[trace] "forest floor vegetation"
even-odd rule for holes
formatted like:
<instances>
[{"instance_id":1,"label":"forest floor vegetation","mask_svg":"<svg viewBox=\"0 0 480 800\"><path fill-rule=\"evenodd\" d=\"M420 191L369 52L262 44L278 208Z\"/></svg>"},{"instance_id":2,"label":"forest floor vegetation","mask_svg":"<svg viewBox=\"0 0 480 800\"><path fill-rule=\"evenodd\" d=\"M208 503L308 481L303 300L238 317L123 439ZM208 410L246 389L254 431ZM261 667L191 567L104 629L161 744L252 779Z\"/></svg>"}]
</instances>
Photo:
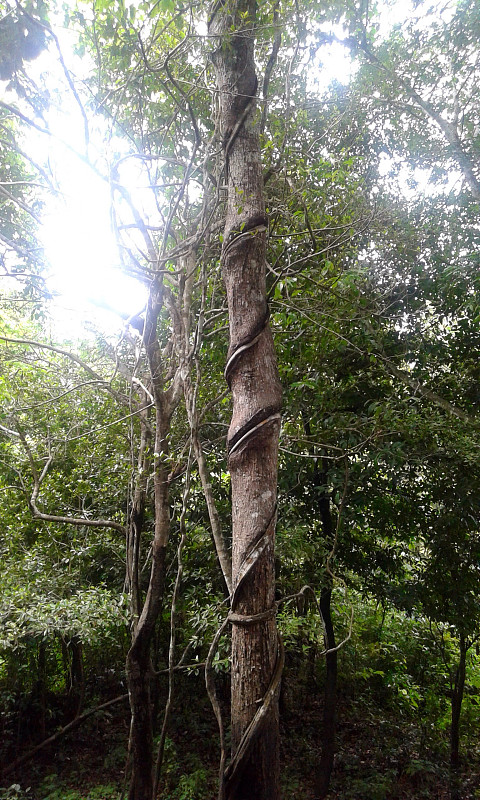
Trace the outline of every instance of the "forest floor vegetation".
<instances>
[{"instance_id":1,"label":"forest floor vegetation","mask_svg":"<svg viewBox=\"0 0 480 800\"><path fill-rule=\"evenodd\" d=\"M434 735L427 744L424 727L417 719L402 717L393 709L387 709L367 695L353 696L353 686L343 686L339 699L337 748L329 798L333 800L453 800L478 800L480 781L480 748L475 741L465 741L462 765L453 787L448 765L448 746ZM83 725L40 753L11 776L0 791L1 800L118 800L122 797L127 749L129 720L126 704L119 704L89 718ZM160 800L213 800L216 796L218 753L216 725L198 677L199 683L197 697L181 700L187 684L180 686L176 710L173 714L166 745ZM285 800L303 800L313 796L314 776L320 757L322 730L322 693L316 689L295 686L288 673L289 689L285 694L282 711L282 795Z\"/></svg>"}]
</instances>

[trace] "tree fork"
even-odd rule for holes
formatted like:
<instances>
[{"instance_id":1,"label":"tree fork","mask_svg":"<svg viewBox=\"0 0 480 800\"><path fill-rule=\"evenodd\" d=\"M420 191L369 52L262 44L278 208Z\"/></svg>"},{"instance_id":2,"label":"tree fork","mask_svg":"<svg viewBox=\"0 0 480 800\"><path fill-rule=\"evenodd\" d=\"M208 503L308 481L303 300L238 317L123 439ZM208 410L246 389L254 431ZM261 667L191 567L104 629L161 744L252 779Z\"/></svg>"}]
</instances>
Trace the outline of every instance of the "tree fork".
<instances>
[{"instance_id":1,"label":"tree fork","mask_svg":"<svg viewBox=\"0 0 480 800\"><path fill-rule=\"evenodd\" d=\"M281 656L274 615L274 538L276 511L278 440L280 424L281 392L272 334L269 327L266 294L266 224L260 143L255 119L257 80L254 61L254 28L256 4L250 0L241 0L227 5L220 0L213 7L209 21L209 33L219 45L212 55L219 93L220 121L227 187L227 205L222 263L229 313L230 343L225 374L233 395L233 413L227 439L232 490L232 575L233 593L230 620L232 625L232 761L226 781L226 800L279 800L279 771L278 678ZM254 724L255 736L247 735L254 720L260 717L261 726ZM261 707L266 713L256 716Z\"/></svg>"}]
</instances>

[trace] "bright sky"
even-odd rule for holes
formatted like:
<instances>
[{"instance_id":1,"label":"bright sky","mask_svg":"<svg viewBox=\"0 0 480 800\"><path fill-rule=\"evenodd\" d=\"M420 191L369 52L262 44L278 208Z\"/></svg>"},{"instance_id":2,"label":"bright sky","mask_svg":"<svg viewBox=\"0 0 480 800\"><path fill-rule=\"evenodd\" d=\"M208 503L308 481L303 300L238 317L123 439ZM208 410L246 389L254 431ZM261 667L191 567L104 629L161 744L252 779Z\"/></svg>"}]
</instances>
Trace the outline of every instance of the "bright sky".
<instances>
[{"instance_id":1,"label":"bright sky","mask_svg":"<svg viewBox=\"0 0 480 800\"><path fill-rule=\"evenodd\" d=\"M53 137L30 129L25 147L39 164L45 164L58 190L57 196L49 195L42 215L43 221L39 234L49 268L46 277L47 286L53 296L50 306L54 332L60 338L72 339L84 336L84 324L112 333L123 328L122 315L138 313L146 302L146 288L121 270L119 255L111 223L111 206L108 157L117 158L126 152L126 145L118 140L108 141L105 130L101 130L99 120L90 130L89 164L82 156L85 152L83 117L70 89L66 84L54 45L29 66L29 72L39 84L47 85L52 103L45 116ZM78 71L81 67L64 32L57 30L67 66ZM6 101L16 103L17 99L6 95Z\"/></svg>"},{"instance_id":2,"label":"bright sky","mask_svg":"<svg viewBox=\"0 0 480 800\"><path fill-rule=\"evenodd\" d=\"M51 312L62 335L78 336L84 322L89 322L109 331L121 328L123 321L121 316L101 308L103 304L121 313L131 315L142 309L146 298L146 290L138 281L126 275L119 266L119 256L111 223L110 185L80 158L56 140L46 142L48 161L60 190L59 196L49 202L41 232L41 237L51 269L47 284L55 294ZM53 111L57 118L50 125L69 144L75 143L75 149L82 153L83 142L74 142L82 128L77 108L62 108L62 116ZM93 144L100 133L92 131Z\"/></svg>"},{"instance_id":3,"label":"bright sky","mask_svg":"<svg viewBox=\"0 0 480 800\"><path fill-rule=\"evenodd\" d=\"M50 128L56 133L56 139L32 131L32 143L38 154L38 160L47 160L60 191L59 196L49 201L41 234L47 259L51 265L48 286L55 296L51 309L59 335L70 339L81 335L82 323L88 320L109 332L122 327L121 317L98 308L104 304L128 315L136 313L145 305L146 288L119 269L119 258L110 220L110 190L108 182L101 179L75 152L84 153L83 120L71 90L66 86L56 51L52 48L29 67L40 77L43 71L53 99L52 109L48 112ZM333 80L348 84L356 68L348 51L339 44L332 44L321 48L317 55L318 71L312 82L320 92ZM108 176L105 147L117 150L115 158L128 150L121 141L109 140L104 129L91 130L90 160L97 163L102 174ZM63 53L67 66L79 72L89 67L88 60L82 64L72 51L66 32L57 31L62 43ZM385 35L400 15L403 19L410 9L403 3L396 3L389 10L386 20ZM130 191L135 192L135 183L143 179L131 171ZM345 35L340 25L334 31L340 37Z\"/></svg>"},{"instance_id":4,"label":"bright sky","mask_svg":"<svg viewBox=\"0 0 480 800\"><path fill-rule=\"evenodd\" d=\"M47 285L55 295L51 310L58 332L68 338L80 335L83 322L91 319L102 328L115 329L122 326L121 318L99 309L103 303L125 314L137 313L143 307L146 297L146 289L139 282L125 275L118 266L119 258L110 220L110 189L108 183L97 176L73 150L82 153L84 149L83 120L70 90L65 85L61 92L61 107L55 106L49 111L49 123L58 138L51 139L34 132L35 148L41 158L47 160L61 192L58 198L49 202L41 235L47 259L51 266ZM333 44L324 48L319 57L316 84L318 90L324 90L333 79L345 83L350 80L353 68L349 53L341 45ZM63 76L58 76L59 65L54 52L40 57L37 67L39 74L44 71L50 86L55 75L61 87ZM97 147L99 159L105 158L101 151L104 146L105 131L91 131L91 152ZM66 64L79 69L78 61L65 40L62 45ZM145 177L134 173L132 168L130 190L135 193L135 187L145 182ZM116 146L121 152L123 143L116 141ZM68 143L69 147L62 146L61 140Z\"/></svg>"},{"instance_id":5,"label":"bright sky","mask_svg":"<svg viewBox=\"0 0 480 800\"><path fill-rule=\"evenodd\" d=\"M58 199L49 204L41 234L47 258L52 267L47 284L57 295L53 303L52 313L63 328L71 324L77 326L89 318L99 325L116 328L122 325L121 317L99 309L102 304L129 315L139 311L145 302L145 288L137 281L124 274L118 266L119 258L110 218L110 193L108 184L95 175L86 165L70 154L57 151L54 164L57 168L62 194ZM50 163L54 160L51 154Z\"/></svg>"}]
</instances>

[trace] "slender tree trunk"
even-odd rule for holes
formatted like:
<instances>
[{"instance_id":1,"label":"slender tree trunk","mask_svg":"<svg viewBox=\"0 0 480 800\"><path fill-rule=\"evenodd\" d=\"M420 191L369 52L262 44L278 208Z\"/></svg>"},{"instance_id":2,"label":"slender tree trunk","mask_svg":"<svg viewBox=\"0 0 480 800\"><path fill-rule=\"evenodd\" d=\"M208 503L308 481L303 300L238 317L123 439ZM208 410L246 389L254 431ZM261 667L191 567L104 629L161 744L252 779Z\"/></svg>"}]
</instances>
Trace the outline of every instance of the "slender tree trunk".
<instances>
[{"instance_id":1,"label":"slender tree trunk","mask_svg":"<svg viewBox=\"0 0 480 800\"><path fill-rule=\"evenodd\" d=\"M151 663L151 644L164 590L166 552L170 526L168 498L168 471L165 464L166 448L166 440L162 425L157 430L155 446L156 453L163 453L162 458L158 458L155 470L155 531L152 546L152 564L149 585L144 605L133 634L132 644L128 653L126 667L131 713L131 742L133 771L128 800L152 800L153 782L153 727L150 688L152 674Z\"/></svg>"},{"instance_id":2,"label":"slender tree trunk","mask_svg":"<svg viewBox=\"0 0 480 800\"><path fill-rule=\"evenodd\" d=\"M209 518L212 538L225 589L227 599L232 594L232 572L231 559L222 529L220 518L216 505L212 489L211 478L208 468L199 433L198 414L195 403L196 403L195 389L189 375L184 382L184 389L186 408L190 426L193 447L203 492L206 502Z\"/></svg>"},{"instance_id":3,"label":"slender tree trunk","mask_svg":"<svg viewBox=\"0 0 480 800\"><path fill-rule=\"evenodd\" d=\"M457 770L460 764L459 749L460 738L459 731L462 702L463 701L466 673L466 662L467 646L465 637L462 633L460 636L460 651L459 662L456 673L451 705L450 753L450 762L452 770Z\"/></svg>"},{"instance_id":4,"label":"slender tree trunk","mask_svg":"<svg viewBox=\"0 0 480 800\"><path fill-rule=\"evenodd\" d=\"M187 276L183 298L179 293L178 304L169 293L170 317L174 331L173 344L178 357L177 365L168 387L164 387L164 368L161 349L157 333L158 320L166 291L159 277L152 284L145 314L143 337L150 378L150 387L155 409L155 431L153 447L154 533L151 549L151 567L148 588L133 631L132 644L127 655L126 670L131 713L130 741L132 760L132 777L129 792L129 800L153 800L154 789L153 768L153 726L151 684L152 674L151 649L164 592L167 548L170 530L169 488L170 484L169 444L168 439L172 416L181 398L183 379L189 357L188 327L191 289L195 259L193 251L184 265ZM139 500L146 489L144 468L150 463L147 456L148 438L142 437L139 465ZM137 516L138 530L133 531L137 539L131 578L136 589L136 603L141 603L138 581L138 536L141 530L142 518ZM136 510L143 515L141 503Z\"/></svg>"},{"instance_id":5,"label":"slender tree trunk","mask_svg":"<svg viewBox=\"0 0 480 800\"><path fill-rule=\"evenodd\" d=\"M152 800L153 784L153 730L150 685L152 675L151 660L151 645L164 591L166 553L170 528L169 505L168 433L174 403L169 402L163 388L163 367L160 348L157 336L157 321L161 306L160 291L153 288L148 302L145 319L144 340L155 403L154 480L154 501L155 521L152 548L152 562L148 588L144 603L133 631L132 644L127 655L126 670L131 713L130 743L132 755L132 776L129 793L129 800Z\"/></svg>"},{"instance_id":6,"label":"slender tree trunk","mask_svg":"<svg viewBox=\"0 0 480 800\"><path fill-rule=\"evenodd\" d=\"M71 710L72 718L76 717L80 714L83 704L85 689L85 683L83 663L83 647L79 637L72 637L69 643L69 648L71 656L70 669L70 690Z\"/></svg>"},{"instance_id":7,"label":"slender tree trunk","mask_svg":"<svg viewBox=\"0 0 480 800\"><path fill-rule=\"evenodd\" d=\"M321 756L316 775L314 792L315 800L322 800L327 796L334 762L335 748L337 692L337 656L335 634L331 612L331 599L332 595L331 576L327 575L328 584L322 588L320 599L320 609L324 626L326 655L326 668L322 733L322 742ZM328 460L323 459L322 469L318 468L320 459L315 459L313 470L313 484L318 493L318 506L324 541L327 548L332 548L334 539L334 522L332 517L330 499L328 492ZM309 439L312 435L310 421L306 412L302 412L305 434Z\"/></svg>"},{"instance_id":8,"label":"slender tree trunk","mask_svg":"<svg viewBox=\"0 0 480 800\"><path fill-rule=\"evenodd\" d=\"M207 506L214 546L226 590L227 598L231 593L232 589L231 580L231 560L221 526L220 517L214 499L207 464L197 429L192 427L193 448L197 462L201 483Z\"/></svg>"},{"instance_id":9,"label":"slender tree trunk","mask_svg":"<svg viewBox=\"0 0 480 800\"><path fill-rule=\"evenodd\" d=\"M147 501L147 488L148 476L151 465L151 461L149 453L150 441L150 434L147 426L148 418L148 409L146 408L138 414L141 425L141 435L137 461L137 466L134 481L131 506L127 528L126 551L126 572L125 587L130 599L130 606L133 622L137 624L141 609L142 603L140 584L139 567L141 538L143 531L146 505ZM146 394L142 393L142 405L147 406Z\"/></svg>"},{"instance_id":10,"label":"slender tree trunk","mask_svg":"<svg viewBox=\"0 0 480 800\"><path fill-rule=\"evenodd\" d=\"M332 595L331 578L327 576L328 584L322 588L320 600L320 609L324 625L326 654L326 668L322 736L322 750L315 783L315 800L322 800L327 796L334 762L336 725L337 656L335 635L331 611L331 599ZM334 530L334 523L331 511L330 498L327 491L328 473L328 466L325 459L321 473L318 467L318 462L315 463L315 484L320 489L319 504L319 510L324 539L327 547L333 546ZM312 435L308 425L308 436Z\"/></svg>"},{"instance_id":11,"label":"slender tree trunk","mask_svg":"<svg viewBox=\"0 0 480 800\"><path fill-rule=\"evenodd\" d=\"M225 373L233 395L233 413L227 441L232 490L232 687L232 769L228 775L226 793L228 800L279 800L279 768L278 677L281 660L274 616L274 537L276 504L278 438L280 422L281 392L272 336L269 328L265 281L266 253L265 230L266 226L260 146L255 116L255 97L257 86L254 59L254 37L255 1L238 0L230 3L216 2L209 20L209 34L218 44L213 56L219 94L220 123L224 149L227 190L227 209L222 258L229 312L230 344ZM262 707L262 701L270 687L260 727L244 752L246 730Z\"/></svg>"},{"instance_id":12,"label":"slender tree trunk","mask_svg":"<svg viewBox=\"0 0 480 800\"><path fill-rule=\"evenodd\" d=\"M324 703L321 758L317 773L315 787L315 800L322 800L327 796L333 767L335 750L336 712L337 662L337 650L326 653L326 673L324 699ZM320 608L325 629L325 645L330 650L336 647L335 635L331 613L331 598L332 592L331 588L327 588L322 591L320 601Z\"/></svg>"},{"instance_id":13,"label":"slender tree trunk","mask_svg":"<svg viewBox=\"0 0 480 800\"><path fill-rule=\"evenodd\" d=\"M43 740L46 736L46 654L46 644L42 639L38 644L38 653L37 688L38 700L40 708L40 722L39 726L40 730L40 738Z\"/></svg>"}]
</instances>

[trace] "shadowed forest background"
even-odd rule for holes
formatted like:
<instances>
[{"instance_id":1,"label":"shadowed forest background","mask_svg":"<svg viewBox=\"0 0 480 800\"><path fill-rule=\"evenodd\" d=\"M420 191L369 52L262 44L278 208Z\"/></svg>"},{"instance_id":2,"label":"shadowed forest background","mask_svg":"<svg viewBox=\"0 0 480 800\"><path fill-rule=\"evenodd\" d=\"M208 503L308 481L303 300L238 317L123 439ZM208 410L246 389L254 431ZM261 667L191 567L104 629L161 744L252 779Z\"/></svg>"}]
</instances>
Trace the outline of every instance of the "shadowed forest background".
<instances>
[{"instance_id":1,"label":"shadowed forest background","mask_svg":"<svg viewBox=\"0 0 480 800\"><path fill-rule=\"evenodd\" d=\"M246 800L323 800L473 800L480 797L480 225L480 5L472 0L399 3L221 0L214 3L0 0L0 756L2 800Z\"/></svg>"}]
</instances>

